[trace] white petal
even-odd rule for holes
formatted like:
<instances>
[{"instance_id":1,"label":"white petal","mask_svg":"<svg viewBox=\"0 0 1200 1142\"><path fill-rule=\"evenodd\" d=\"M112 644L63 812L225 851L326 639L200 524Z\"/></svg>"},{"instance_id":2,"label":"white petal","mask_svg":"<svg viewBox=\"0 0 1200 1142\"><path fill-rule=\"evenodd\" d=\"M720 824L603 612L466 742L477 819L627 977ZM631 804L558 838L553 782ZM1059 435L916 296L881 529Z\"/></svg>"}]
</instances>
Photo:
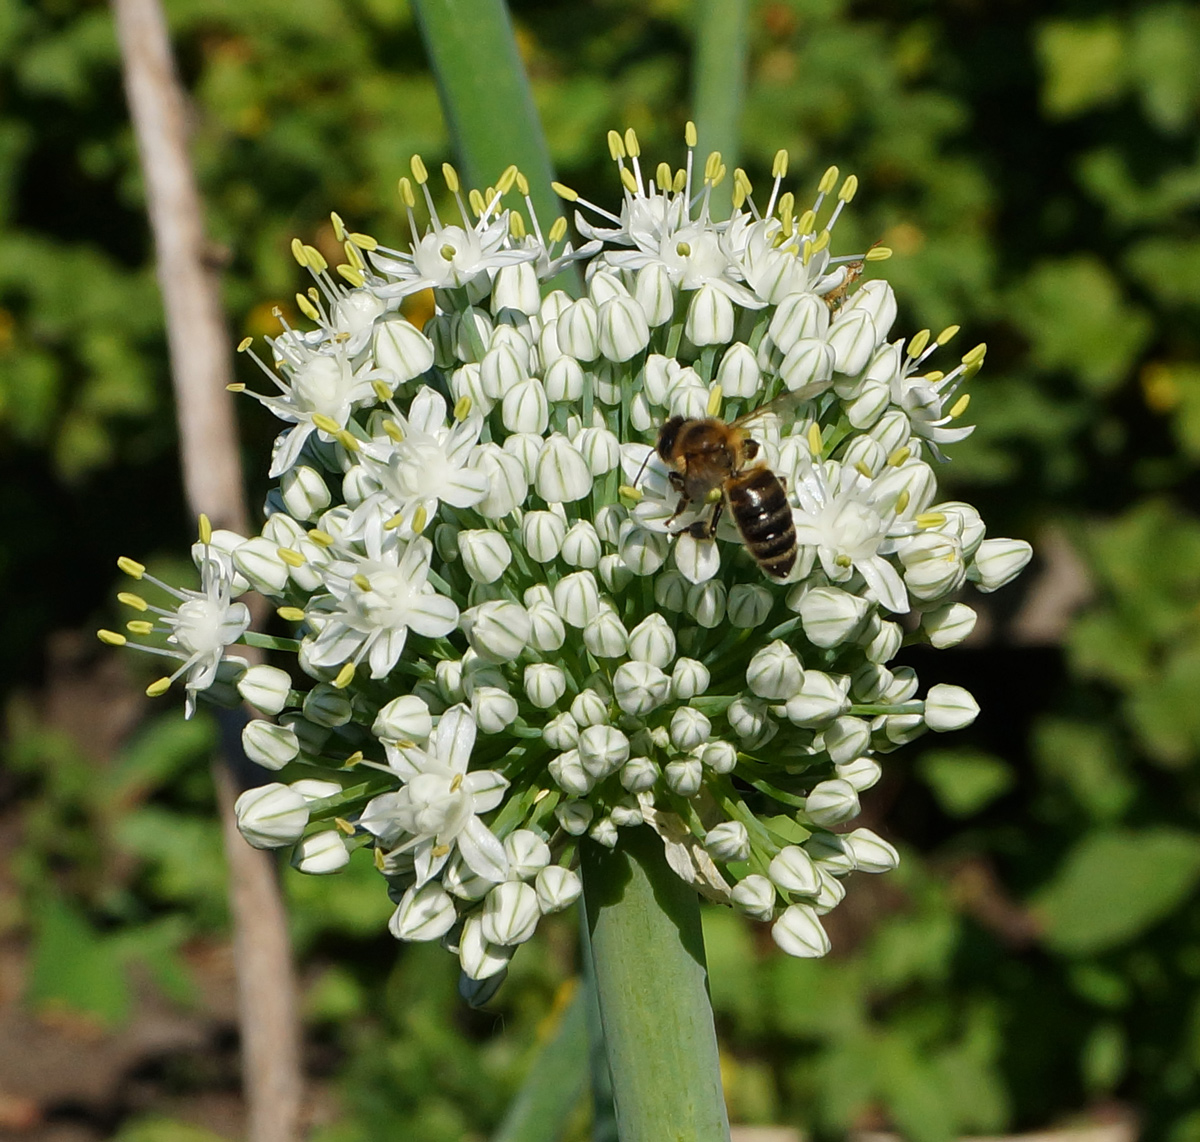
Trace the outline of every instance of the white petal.
<instances>
[{"instance_id":1,"label":"white petal","mask_svg":"<svg viewBox=\"0 0 1200 1142\"><path fill-rule=\"evenodd\" d=\"M485 813L498 806L503 799L503 795L509 784L508 780L495 770L468 772L463 781L463 788L472 794L475 813Z\"/></svg>"},{"instance_id":2,"label":"white petal","mask_svg":"<svg viewBox=\"0 0 1200 1142\"><path fill-rule=\"evenodd\" d=\"M478 817L472 815L458 837L458 846L464 862L478 875L497 882L505 880L508 874L508 861L502 844Z\"/></svg>"},{"instance_id":3,"label":"white petal","mask_svg":"<svg viewBox=\"0 0 1200 1142\"><path fill-rule=\"evenodd\" d=\"M418 634L428 637L440 637L446 635L458 625L459 613L456 604L450 599L435 593L419 595L410 601L406 609L406 620L409 627Z\"/></svg>"},{"instance_id":4,"label":"white petal","mask_svg":"<svg viewBox=\"0 0 1200 1142\"><path fill-rule=\"evenodd\" d=\"M698 540L686 532L679 535L675 545L675 559L676 565L685 577L694 585L709 581L720 569L720 557L715 540L708 539Z\"/></svg>"},{"instance_id":5,"label":"white petal","mask_svg":"<svg viewBox=\"0 0 1200 1142\"><path fill-rule=\"evenodd\" d=\"M477 727L468 708L460 704L449 709L442 715L435 733L435 752L440 762L454 772L465 774L477 733Z\"/></svg>"},{"instance_id":6,"label":"white petal","mask_svg":"<svg viewBox=\"0 0 1200 1142\"><path fill-rule=\"evenodd\" d=\"M855 566L865 581L878 602L892 612L902 614L910 610L907 592L900 576L896 570L887 560L879 556L855 562Z\"/></svg>"}]
</instances>

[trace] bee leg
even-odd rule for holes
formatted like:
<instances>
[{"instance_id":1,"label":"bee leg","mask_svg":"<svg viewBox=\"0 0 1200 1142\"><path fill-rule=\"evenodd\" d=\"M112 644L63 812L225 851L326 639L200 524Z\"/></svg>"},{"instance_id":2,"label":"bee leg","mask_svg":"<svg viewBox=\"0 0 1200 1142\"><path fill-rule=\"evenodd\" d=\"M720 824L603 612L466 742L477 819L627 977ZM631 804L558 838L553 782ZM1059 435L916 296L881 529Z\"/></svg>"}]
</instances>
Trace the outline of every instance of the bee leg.
<instances>
[{"instance_id":1,"label":"bee leg","mask_svg":"<svg viewBox=\"0 0 1200 1142\"><path fill-rule=\"evenodd\" d=\"M715 535L718 523L724 508L724 500L720 500L714 506L711 516L708 521L701 520L696 522L687 529L692 537L699 540L706 539L712 539Z\"/></svg>"},{"instance_id":2,"label":"bee leg","mask_svg":"<svg viewBox=\"0 0 1200 1142\"><path fill-rule=\"evenodd\" d=\"M743 455L746 460L753 460L759 454L760 446L758 442L752 438L747 437L742 444Z\"/></svg>"}]
</instances>

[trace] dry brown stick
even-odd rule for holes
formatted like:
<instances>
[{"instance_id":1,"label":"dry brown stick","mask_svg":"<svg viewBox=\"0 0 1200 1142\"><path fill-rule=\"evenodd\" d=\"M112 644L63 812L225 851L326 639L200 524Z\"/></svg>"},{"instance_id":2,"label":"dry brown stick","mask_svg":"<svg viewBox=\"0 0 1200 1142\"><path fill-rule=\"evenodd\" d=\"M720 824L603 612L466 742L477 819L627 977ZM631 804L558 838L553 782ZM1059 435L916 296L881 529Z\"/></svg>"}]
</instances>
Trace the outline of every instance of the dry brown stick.
<instances>
[{"instance_id":1,"label":"dry brown stick","mask_svg":"<svg viewBox=\"0 0 1200 1142\"><path fill-rule=\"evenodd\" d=\"M144 177L166 319L186 497L192 514L205 513L216 524L245 534L247 523L235 418L226 385L231 380L229 343L221 309L215 275L206 263L202 208L187 148L186 99L176 73L164 16L158 0L112 0L124 71L125 87ZM225 839L238 980L243 1076L250 1142L293 1142L298 1137L302 1086L295 986L285 916L273 855L250 848L238 834L231 809L237 791L228 769L217 764L214 774Z\"/></svg>"}]
</instances>

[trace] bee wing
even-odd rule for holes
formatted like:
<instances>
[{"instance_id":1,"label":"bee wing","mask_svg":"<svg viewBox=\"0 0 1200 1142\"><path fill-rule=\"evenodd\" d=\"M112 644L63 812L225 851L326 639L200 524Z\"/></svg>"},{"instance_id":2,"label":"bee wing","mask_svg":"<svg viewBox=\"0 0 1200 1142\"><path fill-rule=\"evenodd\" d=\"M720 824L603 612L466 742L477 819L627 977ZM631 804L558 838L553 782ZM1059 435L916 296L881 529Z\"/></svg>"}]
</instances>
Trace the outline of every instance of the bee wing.
<instances>
[{"instance_id":1,"label":"bee wing","mask_svg":"<svg viewBox=\"0 0 1200 1142\"><path fill-rule=\"evenodd\" d=\"M800 391L784 393L769 402L754 409L731 422L730 427L742 428L755 421L769 415L773 415L782 418L808 399L800 395Z\"/></svg>"}]
</instances>

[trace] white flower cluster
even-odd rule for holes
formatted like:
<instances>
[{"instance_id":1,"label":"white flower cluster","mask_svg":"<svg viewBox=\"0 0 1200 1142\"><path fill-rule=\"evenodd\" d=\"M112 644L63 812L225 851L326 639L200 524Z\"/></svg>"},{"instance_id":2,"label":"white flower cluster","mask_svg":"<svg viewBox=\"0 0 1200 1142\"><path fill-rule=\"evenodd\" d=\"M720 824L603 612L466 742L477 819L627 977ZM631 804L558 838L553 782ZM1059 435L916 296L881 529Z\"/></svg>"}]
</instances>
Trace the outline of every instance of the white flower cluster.
<instances>
[{"instance_id":1,"label":"white flower cluster","mask_svg":"<svg viewBox=\"0 0 1200 1142\"><path fill-rule=\"evenodd\" d=\"M245 752L266 768L309 767L322 775L250 789L237 804L242 833L257 847L292 847L300 871L328 874L368 844L397 904L390 928L400 940L442 940L471 981L496 980L543 915L568 907L581 892L573 864L581 837L612 848L625 828L647 825L660 833L672 868L706 895L771 923L777 944L795 956L823 955L829 945L819 917L842 900L846 873L892 869L897 852L869 829L847 829L885 753L925 732L966 727L978 711L965 689L938 684L920 698L912 669L889 665L906 640L952 647L973 630L975 612L955 597L968 579L987 592L1015 577L1031 555L1024 542L990 538L970 504L938 501L932 458L965 435L963 385L983 362L981 345L941 372L930 359L956 332L892 339L896 302L885 280L857 281L887 250L832 258L829 236L858 184L830 169L804 211L782 187L788 160L779 153L767 203L756 206L744 171L733 174L733 217L714 221L709 198L726 173L718 155L694 169L692 128L685 167L643 170L634 132L609 137L624 193L619 214L588 204L563 186L585 245L564 245L565 220L542 232L521 175L511 168L492 189L463 196L453 168L443 168L460 220L441 221L419 158L401 188L413 234L409 250L387 249L333 221L347 258L333 273L315 247L293 246L315 286L296 300L314 327L269 339L271 395L253 395L288 424L273 453L266 525L255 538L202 528L197 554L205 587L161 615L190 694L214 684L225 648L240 638L298 653L295 676L275 666L234 667L238 692L266 716L245 727ZM795 554L769 568L754 540L764 508L735 492L762 467L787 501L774 540ZM252 588L273 600L296 640L246 635L246 609L235 597ZM669 447L661 426L692 421L727 449L717 476L698 446ZM404 298L431 288L435 313L420 329L402 314ZM578 297L547 284L563 271L583 273ZM413 213L419 192L431 218L422 232ZM502 205L515 188L526 212Z\"/></svg>"}]
</instances>

